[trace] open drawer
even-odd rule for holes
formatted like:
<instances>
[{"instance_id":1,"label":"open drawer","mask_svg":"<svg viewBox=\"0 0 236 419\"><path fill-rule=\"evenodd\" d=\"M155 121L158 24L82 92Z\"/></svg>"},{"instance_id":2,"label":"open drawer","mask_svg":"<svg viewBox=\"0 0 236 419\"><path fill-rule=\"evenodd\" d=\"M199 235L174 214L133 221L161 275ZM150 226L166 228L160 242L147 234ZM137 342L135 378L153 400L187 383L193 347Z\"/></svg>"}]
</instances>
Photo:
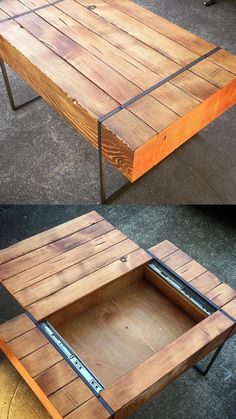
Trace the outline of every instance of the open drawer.
<instances>
[{"instance_id":1,"label":"open drawer","mask_svg":"<svg viewBox=\"0 0 236 419\"><path fill-rule=\"evenodd\" d=\"M164 241L146 253L112 226L98 214L93 212L56 228L43 233L0 252L0 277L5 287L25 310L24 314L0 326L0 346L54 418L96 418L125 417L226 340L235 330L236 304L236 292L215 277L168 241Z\"/></svg>"}]
</instances>

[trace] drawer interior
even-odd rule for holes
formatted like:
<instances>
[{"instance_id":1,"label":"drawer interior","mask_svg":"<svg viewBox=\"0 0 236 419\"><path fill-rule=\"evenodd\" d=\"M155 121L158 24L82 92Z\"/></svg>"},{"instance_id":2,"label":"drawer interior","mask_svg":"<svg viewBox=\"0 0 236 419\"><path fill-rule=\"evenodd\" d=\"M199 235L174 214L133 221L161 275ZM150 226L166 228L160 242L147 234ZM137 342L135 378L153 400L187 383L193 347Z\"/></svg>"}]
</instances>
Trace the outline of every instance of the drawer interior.
<instances>
[{"instance_id":1,"label":"drawer interior","mask_svg":"<svg viewBox=\"0 0 236 419\"><path fill-rule=\"evenodd\" d=\"M174 291L170 291L162 282L156 273L147 266L143 266L118 279L108 286L98 290L69 307L60 311L49 318L47 320L78 355L104 386L108 386L135 367L150 357L191 328L205 316L193 305L187 303Z\"/></svg>"}]
</instances>

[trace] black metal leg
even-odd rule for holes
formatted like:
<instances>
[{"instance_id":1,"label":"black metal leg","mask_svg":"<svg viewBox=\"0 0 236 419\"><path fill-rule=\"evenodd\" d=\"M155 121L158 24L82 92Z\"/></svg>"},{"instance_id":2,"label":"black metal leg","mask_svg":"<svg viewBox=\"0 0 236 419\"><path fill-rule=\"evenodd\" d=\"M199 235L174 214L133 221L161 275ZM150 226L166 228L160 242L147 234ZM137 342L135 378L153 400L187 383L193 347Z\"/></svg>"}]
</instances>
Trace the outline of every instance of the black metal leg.
<instances>
[{"instance_id":1,"label":"black metal leg","mask_svg":"<svg viewBox=\"0 0 236 419\"><path fill-rule=\"evenodd\" d=\"M231 329L229 333L224 341L216 350L208 364L205 369L203 369L198 365L194 365L194 367L197 371L199 373L203 376L206 376L209 371L213 365L219 354L227 341L233 333L234 329L236 326L235 324Z\"/></svg>"},{"instance_id":2,"label":"black metal leg","mask_svg":"<svg viewBox=\"0 0 236 419\"><path fill-rule=\"evenodd\" d=\"M0 57L0 64L7 92L11 107L13 111L15 111L23 107L36 100L40 98L40 96L37 96L31 99L30 100L19 105L16 105L14 99L11 88L5 65L3 60Z\"/></svg>"},{"instance_id":3,"label":"black metal leg","mask_svg":"<svg viewBox=\"0 0 236 419\"><path fill-rule=\"evenodd\" d=\"M102 122L98 120L98 144L99 160L99 164L100 186L100 200L101 204L108 204L110 203L117 197L125 191L130 187L132 186L132 183L128 181L121 187L113 193L111 195L107 196L107 186L106 165L106 159L103 154L102 149Z\"/></svg>"},{"instance_id":4,"label":"black metal leg","mask_svg":"<svg viewBox=\"0 0 236 419\"><path fill-rule=\"evenodd\" d=\"M215 4L216 2L216 0L208 0L204 2L205 7L206 6L209 6Z\"/></svg>"}]
</instances>

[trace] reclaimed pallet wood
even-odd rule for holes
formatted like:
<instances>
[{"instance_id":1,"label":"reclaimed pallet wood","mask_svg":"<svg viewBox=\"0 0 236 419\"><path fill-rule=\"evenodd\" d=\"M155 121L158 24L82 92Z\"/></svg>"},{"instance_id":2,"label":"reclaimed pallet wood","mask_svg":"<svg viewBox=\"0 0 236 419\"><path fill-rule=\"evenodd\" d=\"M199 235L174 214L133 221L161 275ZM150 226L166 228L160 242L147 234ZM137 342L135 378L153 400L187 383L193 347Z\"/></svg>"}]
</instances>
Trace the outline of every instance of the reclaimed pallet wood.
<instances>
[{"instance_id":1,"label":"reclaimed pallet wood","mask_svg":"<svg viewBox=\"0 0 236 419\"><path fill-rule=\"evenodd\" d=\"M116 113L110 115L102 124L102 143L104 156L112 162L131 182L135 181L191 137L229 108L236 103L236 57L222 49L215 50L215 45L208 42L128 0L2 0L0 6L0 56L32 87L79 132L96 147L98 146L98 120L118 108ZM140 98L145 90L159 83L160 85ZM138 99L124 107L122 106L137 96ZM195 62L190 69L184 67Z\"/></svg>"},{"instance_id":2,"label":"reclaimed pallet wood","mask_svg":"<svg viewBox=\"0 0 236 419\"><path fill-rule=\"evenodd\" d=\"M152 257L115 228L95 211L83 216L4 249L0 253L0 282L23 308L25 313L0 325L0 347L49 412L53 418L84 419L117 417L124 418L137 409L146 401L224 342L227 337L235 331L236 305L236 291L221 281L200 264L168 241L156 244L150 252L219 307L208 315L172 287L151 268ZM41 326L46 320L87 366L103 385L98 397L83 378L72 367L68 360L43 331Z\"/></svg>"}]
</instances>

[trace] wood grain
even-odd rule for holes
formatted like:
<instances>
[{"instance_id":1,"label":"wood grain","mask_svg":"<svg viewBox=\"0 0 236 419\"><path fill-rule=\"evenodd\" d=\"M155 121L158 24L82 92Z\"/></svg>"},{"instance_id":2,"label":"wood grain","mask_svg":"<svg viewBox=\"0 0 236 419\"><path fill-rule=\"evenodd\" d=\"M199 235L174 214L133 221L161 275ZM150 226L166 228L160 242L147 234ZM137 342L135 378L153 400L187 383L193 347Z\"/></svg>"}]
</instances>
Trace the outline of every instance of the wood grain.
<instances>
[{"instance_id":1,"label":"wood grain","mask_svg":"<svg viewBox=\"0 0 236 419\"><path fill-rule=\"evenodd\" d=\"M115 417L120 418L126 417L166 386L222 343L233 327L234 322L219 311L206 318L192 305L179 301L176 294L164 287L156 274L149 275L151 271L147 265L151 258L148 254L114 228L110 232L103 234L104 219L97 219L93 225L87 225L88 219L82 218L85 228L78 229L80 225L79 219L68 225L68 235L65 226L34 237L16 245L16 258L12 247L3 251L6 262L1 264L2 270L7 264L13 275L17 270L21 276L27 273L29 281L38 272L42 277L40 281L14 293L14 297L31 301L38 300L26 307L39 319L46 317L99 378L106 386L101 395L115 412ZM53 418L109 418L110 414L93 395L62 357L35 326L27 316L24 314L0 326L0 347L41 401ZM231 317L236 318L236 292L201 265L167 240L149 249L174 270L226 311ZM112 238L108 246L99 252L90 254L91 243L110 234ZM79 248L84 259L74 264ZM36 254L41 255L40 263L35 266ZM56 273L51 272L52 261L55 261ZM99 231L100 236L94 239L95 230ZM18 276L3 280L3 286L10 279ZM77 238L80 244L74 248Z\"/></svg>"},{"instance_id":2,"label":"wood grain","mask_svg":"<svg viewBox=\"0 0 236 419\"><path fill-rule=\"evenodd\" d=\"M98 237L71 250L55 257L47 261L26 270L8 279L4 280L4 286L13 294L42 280L51 276L89 257L101 252L106 249L118 243L126 240L125 236L117 230L113 230L107 233L102 234Z\"/></svg>"},{"instance_id":3,"label":"wood grain","mask_svg":"<svg viewBox=\"0 0 236 419\"><path fill-rule=\"evenodd\" d=\"M116 418L124 418L130 414L151 397L193 365L222 342L231 329L232 330L233 323L220 313L217 312L194 327L171 343L162 350L126 375L102 392L103 396L106 400L116 412Z\"/></svg>"},{"instance_id":4,"label":"wood grain","mask_svg":"<svg viewBox=\"0 0 236 419\"><path fill-rule=\"evenodd\" d=\"M63 417L67 415L73 411L79 406L84 404L85 402L93 397L93 395L91 392L79 378L76 378L75 380L63 387L52 395L51 395L49 399Z\"/></svg>"},{"instance_id":5,"label":"wood grain","mask_svg":"<svg viewBox=\"0 0 236 419\"><path fill-rule=\"evenodd\" d=\"M68 0L31 12L34 8L51 4L46 0L2 0L0 7L1 17L14 16L23 12L23 16L0 23L0 55L8 64L80 133L96 147L98 147L98 119L197 58L213 49L214 45L160 17L130 1L94 0L93 11L89 7L92 3L87 0ZM236 72L236 58L226 51L221 50L211 56L118 113L104 122L102 130L104 156L125 176L133 182L157 164L190 138L219 116L236 102L235 76Z\"/></svg>"},{"instance_id":6,"label":"wood grain","mask_svg":"<svg viewBox=\"0 0 236 419\"><path fill-rule=\"evenodd\" d=\"M149 169L153 167L190 138L197 133L225 111L236 103L236 79L217 92L210 97L171 126L152 139L147 143L139 148L135 153L133 177L133 182L141 176Z\"/></svg>"},{"instance_id":7,"label":"wood grain","mask_svg":"<svg viewBox=\"0 0 236 419\"><path fill-rule=\"evenodd\" d=\"M67 237L91 225L95 224L103 219L97 212L93 211L86 214L43 232L19 242L12 245L5 249L0 250L0 264L2 264L12 260L43 247L63 238Z\"/></svg>"},{"instance_id":8,"label":"wood grain","mask_svg":"<svg viewBox=\"0 0 236 419\"><path fill-rule=\"evenodd\" d=\"M65 386L72 382L77 378L77 374L73 370L67 363L65 360L62 360L57 363L44 371L38 375L35 379L39 386L40 386L47 396L53 395L53 394L61 389Z\"/></svg>"},{"instance_id":9,"label":"wood grain","mask_svg":"<svg viewBox=\"0 0 236 419\"><path fill-rule=\"evenodd\" d=\"M100 222L91 225L91 226L83 228L82 230L64 238L55 241L49 245L43 246L36 250L28 253L22 256L1 265L0 266L0 276L2 281L36 266L53 258L71 250L85 243L110 231L114 230L114 228L111 224L104 220Z\"/></svg>"}]
</instances>

